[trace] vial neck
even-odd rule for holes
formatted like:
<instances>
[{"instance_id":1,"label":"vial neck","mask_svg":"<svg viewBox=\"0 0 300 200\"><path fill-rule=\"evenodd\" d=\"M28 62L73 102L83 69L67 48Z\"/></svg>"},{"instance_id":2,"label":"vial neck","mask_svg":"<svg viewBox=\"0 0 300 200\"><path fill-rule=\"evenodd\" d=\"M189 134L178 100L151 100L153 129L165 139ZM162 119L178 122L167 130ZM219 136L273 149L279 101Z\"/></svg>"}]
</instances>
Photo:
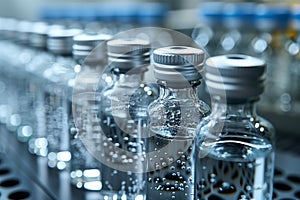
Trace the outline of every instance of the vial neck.
<instances>
[{"instance_id":1,"label":"vial neck","mask_svg":"<svg viewBox=\"0 0 300 200\"><path fill-rule=\"evenodd\" d=\"M122 84L122 85L131 83L135 83L139 84L142 81L143 73L125 73L125 72L121 70L121 72L118 68L114 68L113 70L112 68L113 82L115 83Z\"/></svg>"},{"instance_id":2,"label":"vial neck","mask_svg":"<svg viewBox=\"0 0 300 200\"><path fill-rule=\"evenodd\" d=\"M237 116L246 118L256 116L256 101L251 100L253 101L248 101L241 103L232 103L216 102L212 103L212 113L220 115L221 114L227 118Z\"/></svg>"},{"instance_id":3,"label":"vial neck","mask_svg":"<svg viewBox=\"0 0 300 200\"><path fill-rule=\"evenodd\" d=\"M196 94L196 87L197 86L193 85L189 87L183 88L177 88L167 87L166 85L159 82L160 83L158 83L160 87L159 86L160 90L159 95L161 99L169 98L182 99L198 99L197 95Z\"/></svg>"}]
</instances>

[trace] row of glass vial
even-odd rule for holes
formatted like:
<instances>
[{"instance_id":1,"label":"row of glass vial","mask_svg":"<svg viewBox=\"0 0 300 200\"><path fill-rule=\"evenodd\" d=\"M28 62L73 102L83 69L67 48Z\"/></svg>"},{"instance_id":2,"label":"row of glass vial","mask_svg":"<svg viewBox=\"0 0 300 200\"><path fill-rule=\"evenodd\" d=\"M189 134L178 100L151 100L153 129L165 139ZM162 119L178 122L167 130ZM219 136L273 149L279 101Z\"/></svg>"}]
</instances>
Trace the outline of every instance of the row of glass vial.
<instances>
[{"instance_id":1,"label":"row of glass vial","mask_svg":"<svg viewBox=\"0 0 300 200\"><path fill-rule=\"evenodd\" d=\"M100 174L97 164L98 163L86 150L82 144L79 148L80 140L75 138L76 130L72 117L72 88L75 82L76 74L81 71L81 67L75 63L81 63L85 56L99 43L112 37L109 35L84 35L80 29L66 29L61 26L52 25L50 26L42 22L38 22L32 23L26 22L26 26L30 26L32 28L30 32L21 29L13 30L14 36L9 38L5 37L6 30L2 36L1 45L2 74L1 79L3 88L1 101L2 113L1 121L6 125L9 130L17 133L18 140L24 142L28 142L28 150L32 153L39 156L47 157L49 167L61 170L66 169L70 170L70 162L72 156L72 170L79 174L79 170L84 166L86 161L93 169L89 168L81 172L81 176L78 180L77 187L84 187L79 183L87 182L85 189L97 190L101 187ZM97 70L102 63L97 63L97 66L90 67L96 75ZM73 38L77 43L77 47L73 42ZM72 51L76 52L72 58ZM88 180L83 180L85 176Z\"/></svg>"},{"instance_id":2,"label":"row of glass vial","mask_svg":"<svg viewBox=\"0 0 300 200\"><path fill-rule=\"evenodd\" d=\"M272 128L269 124L256 116L253 102L255 102L262 91L265 63L260 60L240 55L215 57L206 61L207 66L205 74L207 84L213 97L211 115L207 105L197 99L195 88L200 82L200 72L205 61L203 50L182 46L159 48L153 52L154 76L158 81L156 86L143 82L143 72L149 67L150 57L150 42L138 40L110 40L108 44L108 58L111 62L109 67L111 74L97 77L94 72L100 70L101 66L97 65L103 59L91 56L81 67L62 56L55 56L51 66L42 64L32 71L34 76L40 67L45 67L38 79L37 86L42 82L46 83L43 94L45 110L39 110L40 115L45 115L45 122L39 121L46 134L36 136L29 144L37 154L42 152L47 143L47 154L50 166L56 166L60 169L67 167L66 162L70 161L71 153L67 150L69 129L73 135L78 133L81 140L73 141L73 148L79 148L71 160L80 164L93 163L83 156L88 154L80 142L84 143L98 160L92 169L85 171L79 170L70 172L77 186L84 185L89 189L99 189L104 199L151 199L164 197L168 199L212 199L216 198L233 199L271 199L274 150ZM56 30L54 36L48 33L48 50L55 54L68 54L66 48L70 46L69 39L75 39L73 51L84 57L92 49L85 40L78 40L67 34L70 30ZM81 114L71 120L69 87L74 86L74 73L78 72L78 78L75 82L75 114ZM99 98L89 96L95 89L94 80L105 88ZM28 48L14 45L10 42L2 41L5 46L11 45L24 51ZM23 78L19 87L28 81L33 84L33 76ZM23 119L29 119L27 110L27 117L20 112L21 123ZM217 78L218 73L222 74L224 81ZM51 146L61 151L51 152ZM18 129L24 130L22 124L18 124ZM72 120L77 123L77 127L72 125ZM91 185L86 178L92 178ZM23 89L16 96L22 95ZM9 67L19 67L14 64Z\"/></svg>"},{"instance_id":3,"label":"row of glass vial","mask_svg":"<svg viewBox=\"0 0 300 200\"><path fill-rule=\"evenodd\" d=\"M299 107L300 103L299 94L299 85L300 80L299 71L299 14L300 9L299 5L289 5L281 3L270 3L258 4L251 2L235 3L213 2L206 2L199 5L199 16L200 20L199 25L193 30L193 38L206 49L211 56L232 53L242 53L261 58L267 61L268 65L267 73L268 78L265 92L259 105L262 110L284 114L299 114Z\"/></svg>"}]
</instances>

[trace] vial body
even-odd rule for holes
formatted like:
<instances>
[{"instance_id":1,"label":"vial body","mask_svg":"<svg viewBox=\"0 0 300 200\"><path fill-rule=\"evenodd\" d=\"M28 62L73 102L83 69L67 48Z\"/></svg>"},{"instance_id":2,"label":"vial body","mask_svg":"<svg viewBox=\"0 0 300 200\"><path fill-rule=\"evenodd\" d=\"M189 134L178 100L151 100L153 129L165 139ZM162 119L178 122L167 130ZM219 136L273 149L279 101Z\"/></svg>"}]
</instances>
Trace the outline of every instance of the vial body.
<instances>
[{"instance_id":1,"label":"vial body","mask_svg":"<svg viewBox=\"0 0 300 200\"><path fill-rule=\"evenodd\" d=\"M207 116L209 112L209 107L203 102L196 97L195 88L185 88L181 89L167 88L160 84L160 95L158 99L152 103L149 107L150 124L149 127L150 137L148 140L150 155L148 159L148 170L150 171L148 174L148 193L149 199L165 198L166 199L194 199L194 171L195 167L193 157L194 145L194 137L196 132L196 128L199 121L203 116Z\"/></svg>"},{"instance_id":2,"label":"vial body","mask_svg":"<svg viewBox=\"0 0 300 200\"><path fill-rule=\"evenodd\" d=\"M141 75L137 74L129 75L121 74L118 81L113 85L107 88L102 92L101 99L101 107L100 122L103 133L101 137L101 157L107 161L101 166L103 188L101 192L104 198L116 196L123 199L125 195L129 199L146 199L146 173L144 173L146 169L146 147L147 107L150 101L152 101L154 93L150 93L150 88L141 82Z\"/></svg>"},{"instance_id":3,"label":"vial body","mask_svg":"<svg viewBox=\"0 0 300 200\"><path fill-rule=\"evenodd\" d=\"M244 55L234 54L230 55L218 56L209 58L206 63L207 67L205 73L208 88L210 89L212 98L212 113L201 121L197 129L197 133L195 143L195 153L194 153L196 165L195 176L196 181L195 188L195 199L272 199L273 189L273 184L275 141L275 132L273 126L267 121L256 114L256 103L263 91L264 85L266 63L260 59Z\"/></svg>"},{"instance_id":4,"label":"vial body","mask_svg":"<svg viewBox=\"0 0 300 200\"><path fill-rule=\"evenodd\" d=\"M46 125L48 148L48 166L51 168L56 168L60 170L63 170L67 168L71 159L71 155L69 147L69 131L70 123L72 123L72 114L71 110L72 106L71 99L71 87L74 80L75 75L73 70L73 66L75 66L75 62L69 57L57 56L54 64L44 71L45 85L45 105Z\"/></svg>"},{"instance_id":5,"label":"vial body","mask_svg":"<svg viewBox=\"0 0 300 200\"><path fill-rule=\"evenodd\" d=\"M195 153L196 159L196 187L195 189L196 199L257 199L272 199L272 185L274 165L274 148L272 138L266 138L265 135L270 135L274 128L266 126L269 123L264 123L258 120L251 123L249 118L249 124L244 124L246 128L241 127L237 129L236 125L239 125L239 121L226 121L222 133L217 134L213 134L219 138L209 137L209 125L204 126L199 129L197 140L198 146Z\"/></svg>"},{"instance_id":6,"label":"vial body","mask_svg":"<svg viewBox=\"0 0 300 200\"><path fill-rule=\"evenodd\" d=\"M73 102L72 107L74 120L75 124L71 124L70 129L70 148L72 157L70 174L71 182L74 185L78 188L82 188L89 190L98 191L102 189L101 174L101 170L100 172L101 165L100 161L95 158L90 149L86 147L90 144L86 141L92 141L97 146L100 142L100 132L101 128L99 123L100 101L98 93L96 91L99 80L98 70L99 70L97 66L92 67L88 66L83 66L77 77L73 93ZM109 84L103 81L103 85Z\"/></svg>"}]
</instances>

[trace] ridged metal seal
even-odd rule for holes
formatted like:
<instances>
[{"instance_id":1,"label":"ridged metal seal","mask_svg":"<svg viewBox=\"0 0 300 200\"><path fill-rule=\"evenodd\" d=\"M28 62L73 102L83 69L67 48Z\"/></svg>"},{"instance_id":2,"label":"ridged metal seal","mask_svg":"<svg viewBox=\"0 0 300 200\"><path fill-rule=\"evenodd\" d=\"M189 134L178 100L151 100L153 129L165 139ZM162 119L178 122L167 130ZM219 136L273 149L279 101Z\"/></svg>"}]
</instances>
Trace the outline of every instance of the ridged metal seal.
<instances>
[{"instance_id":1,"label":"ridged metal seal","mask_svg":"<svg viewBox=\"0 0 300 200\"><path fill-rule=\"evenodd\" d=\"M263 60L253 57L245 55L237 54L230 54L232 55L227 55L212 57L206 61L205 76L206 83L211 95L221 95L225 92L227 99L247 99L256 98L263 92L264 88L266 64Z\"/></svg>"},{"instance_id":2,"label":"ridged metal seal","mask_svg":"<svg viewBox=\"0 0 300 200\"><path fill-rule=\"evenodd\" d=\"M73 47L72 45L73 51L73 56L77 61L81 62L88 56L89 56L89 60L93 60L95 61L100 59L104 57L106 55L100 55L102 54L106 54L106 52L91 53L96 46L100 44L100 43L108 40L112 38L112 36L107 34L88 34L82 33L84 34L80 34L73 37Z\"/></svg>"},{"instance_id":3,"label":"ridged metal seal","mask_svg":"<svg viewBox=\"0 0 300 200\"><path fill-rule=\"evenodd\" d=\"M16 34L17 32L16 38L17 42L21 44L29 44L29 38L30 38L29 36L33 26L33 22L27 21L21 21L19 22L18 23L16 29Z\"/></svg>"},{"instance_id":4,"label":"ridged metal seal","mask_svg":"<svg viewBox=\"0 0 300 200\"><path fill-rule=\"evenodd\" d=\"M124 70L129 70L133 68L137 67L150 63L150 42L146 40L136 39L114 39L116 40L111 40L107 42L108 61L110 62L112 67L117 67Z\"/></svg>"},{"instance_id":5,"label":"ridged metal seal","mask_svg":"<svg viewBox=\"0 0 300 200\"><path fill-rule=\"evenodd\" d=\"M19 21L15 19L11 18L1 18L0 23L0 33L2 38L4 39L13 40L17 40L16 36L17 36L16 32Z\"/></svg>"},{"instance_id":6,"label":"ridged metal seal","mask_svg":"<svg viewBox=\"0 0 300 200\"><path fill-rule=\"evenodd\" d=\"M63 55L71 55L72 53L73 37L83 32L82 31L81 29L55 29L50 31L49 30L47 42L47 49L53 53Z\"/></svg>"},{"instance_id":7,"label":"ridged metal seal","mask_svg":"<svg viewBox=\"0 0 300 200\"><path fill-rule=\"evenodd\" d=\"M29 44L34 47L42 48L46 48L47 44L47 34L49 30L49 26L47 23L43 22L37 22L33 23L31 31L30 30Z\"/></svg>"},{"instance_id":8,"label":"ridged metal seal","mask_svg":"<svg viewBox=\"0 0 300 200\"><path fill-rule=\"evenodd\" d=\"M176 83L180 84L184 82L197 81L202 78L200 73L203 69L204 57L204 51L201 49L191 47L183 46L168 46L170 47L165 47L154 50L153 54L154 68L154 74L156 79L164 81Z\"/></svg>"}]
</instances>

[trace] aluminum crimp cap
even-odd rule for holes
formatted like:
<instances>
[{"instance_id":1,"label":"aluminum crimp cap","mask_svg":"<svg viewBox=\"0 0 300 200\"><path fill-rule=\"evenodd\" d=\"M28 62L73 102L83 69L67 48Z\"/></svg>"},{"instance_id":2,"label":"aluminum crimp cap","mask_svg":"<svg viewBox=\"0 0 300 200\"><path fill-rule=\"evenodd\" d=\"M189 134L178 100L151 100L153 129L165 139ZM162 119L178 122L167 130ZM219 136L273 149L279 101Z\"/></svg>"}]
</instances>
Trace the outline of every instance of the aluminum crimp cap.
<instances>
[{"instance_id":1,"label":"aluminum crimp cap","mask_svg":"<svg viewBox=\"0 0 300 200\"><path fill-rule=\"evenodd\" d=\"M153 53L154 69L154 74L156 79L164 81L171 82L176 83L174 82L180 83L193 81L197 81L201 79L201 75L200 72L202 71L204 62L204 50L192 47L182 46L170 46L156 49Z\"/></svg>"},{"instance_id":2,"label":"aluminum crimp cap","mask_svg":"<svg viewBox=\"0 0 300 200\"><path fill-rule=\"evenodd\" d=\"M52 52L56 54L65 55L71 55L72 53L73 37L83 32L82 31L81 29L52 29L48 34L47 44L47 48Z\"/></svg>"},{"instance_id":3,"label":"aluminum crimp cap","mask_svg":"<svg viewBox=\"0 0 300 200\"><path fill-rule=\"evenodd\" d=\"M258 58L240 54L233 54L229 55L216 56L209 58L206 62L205 73L204 73L207 86L209 89L211 95L220 95L225 93L227 98L232 99L249 99L256 98L263 92L264 88L264 83L266 79L265 73L266 65L265 61Z\"/></svg>"},{"instance_id":4,"label":"aluminum crimp cap","mask_svg":"<svg viewBox=\"0 0 300 200\"><path fill-rule=\"evenodd\" d=\"M117 67L121 69L127 70L144 65L150 63L150 42L146 40L138 39L134 39L128 38L130 39L117 39L108 41L107 44L108 60L112 63L112 67Z\"/></svg>"},{"instance_id":5,"label":"aluminum crimp cap","mask_svg":"<svg viewBox=\"0 0 300 200\"><path fill-rule=\"evenodd\" d=\"M107 34L89 34L83 33L73 37L73 45L72 47L73 51L73 56L76 60L81 61L83 61L88 55L89 57L89 59L95 60L103 58L106 55L101 55L101 53L102 52L97 53L91 53L95 48L98 45L102 42L106 41L112 38L112 36ZM103 51L102 54L104 54L104 52Z\"/></svg>"},{"instance_id":6,"label":"aluminum crimp cap","mask_svg":"<svg viewBox=\"0 0 300 200\"><path fill-rule=\"evenodd\" d=\"M47 23L43 22L34 22L32 26L32 30L30 31L30 35L29 42L31 46L41 48L46 48L47 46L47 34L50 26Z\"/></svg>"},{"instance_id":7,"label":"aluminum crimp cap","mask_svg":"<svg viewBox=\"0 0 300 200\"><path fill-rule=\"evenodd\" d=\"M16 28L18 29L16 29L17 35L16 34L17 38L17 42L23 44L28 44L29 42L30 36L29 36L31 31L33 27L33 22L27 21L19 21Z\"/></svg>"}]
</instances>

